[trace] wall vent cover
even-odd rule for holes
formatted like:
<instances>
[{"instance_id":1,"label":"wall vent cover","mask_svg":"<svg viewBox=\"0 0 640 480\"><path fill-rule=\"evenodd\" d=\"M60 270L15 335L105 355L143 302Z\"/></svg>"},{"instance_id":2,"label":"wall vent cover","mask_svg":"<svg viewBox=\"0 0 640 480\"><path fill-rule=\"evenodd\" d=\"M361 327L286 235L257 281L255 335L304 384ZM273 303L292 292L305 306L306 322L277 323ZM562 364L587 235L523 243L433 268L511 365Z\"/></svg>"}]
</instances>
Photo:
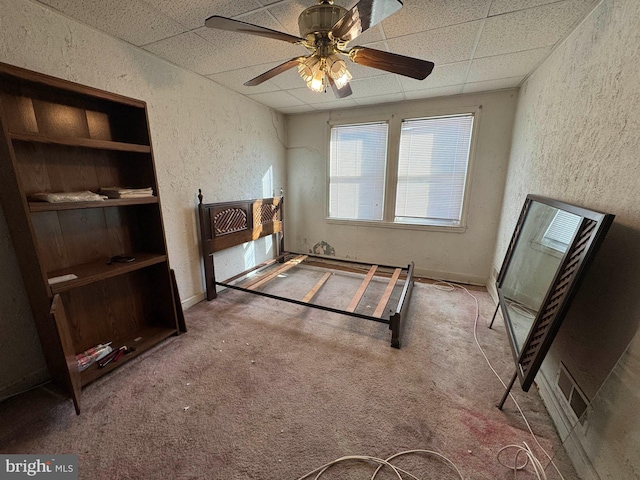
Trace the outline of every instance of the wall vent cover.
<instances>
[{"instance_id":1,"label":"wall vent cover","mask_svg":"<svg viewBox=\"0 0 640 480\"><path fill-rule=\"evenodd\" d=\"M578 421L584 423L584 413L589 405L588 400L565 365L561 361L556 383L557 389L559 391L563 409L568 416L572 419L572 424Z\"/></svg>"}]
</instances>

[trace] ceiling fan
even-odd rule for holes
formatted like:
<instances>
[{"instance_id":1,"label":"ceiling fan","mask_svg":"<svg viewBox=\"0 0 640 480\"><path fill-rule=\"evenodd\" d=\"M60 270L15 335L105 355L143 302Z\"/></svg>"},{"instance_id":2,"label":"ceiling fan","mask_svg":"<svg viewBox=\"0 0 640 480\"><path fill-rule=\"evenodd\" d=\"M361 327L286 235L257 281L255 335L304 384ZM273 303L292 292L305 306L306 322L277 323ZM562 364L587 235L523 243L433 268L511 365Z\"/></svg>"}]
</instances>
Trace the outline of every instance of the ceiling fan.
<instances>
[{"instance_id":1,"label":"ceiling fan","mask_svg":"<svg viewBox=\"0 0 640 480\"><path fill-rule=\"evenodd\" d=\"M343 98L353 94L349 82L352 77L343 58L347 58L354 63L420 80L425 78L433 71L434 63L419 59L360 46L347 48L347 44L365 31L399 10L403 5L400 0L361 0L349 10L333 4L333 0L319 0L318 4L307 8L300 15L298 20L300 37L240 21L220 16L211 16L205 20L206 27L260 36L304 46L311 54L293 58L244 83L245 86L256 86L296 66L300 75L310 89L317 92L324 92L329 83L337 98Z\"/></svg>"}]
</instances>

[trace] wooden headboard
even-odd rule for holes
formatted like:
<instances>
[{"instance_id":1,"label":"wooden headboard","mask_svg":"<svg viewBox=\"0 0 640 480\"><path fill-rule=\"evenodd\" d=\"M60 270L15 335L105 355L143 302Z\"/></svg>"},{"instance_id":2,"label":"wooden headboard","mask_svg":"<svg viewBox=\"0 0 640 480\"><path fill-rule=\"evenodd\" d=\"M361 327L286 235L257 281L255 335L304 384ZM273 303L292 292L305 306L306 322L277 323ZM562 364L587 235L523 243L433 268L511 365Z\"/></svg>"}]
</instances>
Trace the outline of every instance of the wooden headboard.
<instances>
[{"instance_id":1,"label":"wooden headboard","mask_svg":"<svg viewBox=\"0 0 640 480\"><path fill-rule=\"evenodd\" d=\"M282 196L278 197L204 204L201 190L199 190L199 203L198 207L201 235L201 249L205 264L205 273L208 300L215 298L215 279L211 255L216 252L263 237L276 234L280 237L276 243L276 256L280 256L284 246L284 217L283 212L284 200Z\"/></svg>"}]
</instances>

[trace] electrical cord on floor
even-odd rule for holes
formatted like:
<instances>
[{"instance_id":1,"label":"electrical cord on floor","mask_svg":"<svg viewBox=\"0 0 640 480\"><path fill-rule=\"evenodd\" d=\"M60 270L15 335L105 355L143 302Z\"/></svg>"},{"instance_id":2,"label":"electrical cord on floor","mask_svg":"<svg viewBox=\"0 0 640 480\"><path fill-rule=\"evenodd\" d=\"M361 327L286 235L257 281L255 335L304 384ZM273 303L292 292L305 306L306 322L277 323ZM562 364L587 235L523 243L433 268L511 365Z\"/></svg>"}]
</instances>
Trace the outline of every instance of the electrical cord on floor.
<instances>
[{"instance_id":1,"label":"electrical cord on floor","mask_svg":"<svg viewBox=\"0 0 640 480\"><path fill-rule=\"evenodd\" d=\"M386 466L390 468L398 479L403 480L405 475L415 480L421 480L414 475L392 464L392 460L405 455L423 453L435 456L444 461L454 469L459 476L461 480L465 479L455 464L445 456L436 452L428 450L409 450L397 453L385 459L369 456L347 456L339 458L320 467L319 467L297 479L298 480L304 480L309 478L315 474L314 480L319 480L324 473L331 467L339 463L350 461L364 461L378 464L378 467L370 478L370 480L375 480L380 470Z\"/></svg>"},{"instance_id":2,"label":"electrical cord on floor","mask_svg":"<svg viewBox=\"0 0 640 480\"><path fill-rule=\"evenodd\" d=\"M463 475L454 463L445 456L433 451L425 450L408 450L393 455L385 459L369 456L348 456L342 457L319 467L297 479L298 480L306 480L315 474L314 480L319 480L330 467L343 462L352 461L360 461L377 463L378 467L369 480L375 480L380 470L388 466L399 480L404 480L403 474L415 480L420 480L416 476L392 464L392 460L403 455L424 453L436 456L452 467L462 480L464 480ZM523 441L523 445L508 445L500 449L496 455L497 461L503 466L512 470L516 479L518 472L524 470L530 463L538 480L547 480L546 470L527 443ZM489 367L506 390L507 386L494 368L479 342L477 332L480 312L478 299L463 286L444 281L437 281L431 285L437 289L445 291L453 291L458 287L474 299L476 307L474 323L474 338L476 344ZM516 406L535 442L549 460L562 480L565 480L559 469L545 449L541 446L524 413L513 395L509 393L510 397ZM511 449L515 450L513 465L509 465L500 458L502 454ZM518 466L522 456L526 457Z\"/></svg>"},{"instance_id":3,"label":"electrical cord on floor","mask_svg":"<svg viewBox=\"0 0 640 480\"><path fill-rule=\"evenodd\" d=\"M538 459L525 441L522 445L508 445L500 449L496 456L497 461L502 465L514 471L514 478L517 478L517 473L525 468L531 463L534 472L539 480L547 480L546 469ZM474 322L474 336L475 342L486 362L491 370L498 379L505 389L507 389L507 385L494 368L479 342L477 334L477 329L480 315L478 299L472 294L464 286L444 281L436 281L433 285L434 288L446 291L454 291L457 287L461 289L474 299L476 306L476 310ZM528 421L524 413L512 393L509 393L509 396L516 406L536 444L548 459L562 480L565 480L559 469L551 457L539 442ZM514 458L513 465L508 465L501 460L501 454L510 449L515 449L516 453ZM525 459L522 465L518 465L518 461L523 454Z\"/></svg>"}]
</instances>

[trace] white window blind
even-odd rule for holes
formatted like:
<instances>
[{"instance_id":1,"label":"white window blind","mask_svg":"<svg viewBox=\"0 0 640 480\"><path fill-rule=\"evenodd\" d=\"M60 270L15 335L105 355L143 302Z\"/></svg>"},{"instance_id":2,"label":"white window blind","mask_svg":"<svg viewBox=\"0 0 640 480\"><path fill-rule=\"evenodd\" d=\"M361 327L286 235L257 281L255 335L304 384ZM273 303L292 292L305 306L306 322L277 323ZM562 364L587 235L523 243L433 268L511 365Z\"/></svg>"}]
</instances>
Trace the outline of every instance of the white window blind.
<instances>
[{"instance_id":1,"label":"white window blind","mask_svg":"<svg viewBox=\"0 0 640 480\"><path fill-rule=\"evenodd\" d=\"M580 223L581 217L563 210L558 210L546 231L543 237L543 244L558 251L565 252L571 241Z\"/></svg>"},{"instance_id":2,"label":"white window blind","mask_svg":"<svg viewBox=\"0 0 640 480\"><path fill-rule=\"evenodd\" d=\"M401 129L395 213L395 222L443 225L459 225L461 221L462 208L469 158L473 120L472 114L454 116L404 120Z\"/></svg>"},{"instance_id":3,"label":"white window blind","mask_svg":"<svg viewBox=\"0 0 640 480\"><path fill-rule=\"evenodd\" d=\"M330 144L330 189L329 218L364 220L382 220L384 198L388 126L386 122L351 125L332 126Z\"/></svg>"}]
</instances>

